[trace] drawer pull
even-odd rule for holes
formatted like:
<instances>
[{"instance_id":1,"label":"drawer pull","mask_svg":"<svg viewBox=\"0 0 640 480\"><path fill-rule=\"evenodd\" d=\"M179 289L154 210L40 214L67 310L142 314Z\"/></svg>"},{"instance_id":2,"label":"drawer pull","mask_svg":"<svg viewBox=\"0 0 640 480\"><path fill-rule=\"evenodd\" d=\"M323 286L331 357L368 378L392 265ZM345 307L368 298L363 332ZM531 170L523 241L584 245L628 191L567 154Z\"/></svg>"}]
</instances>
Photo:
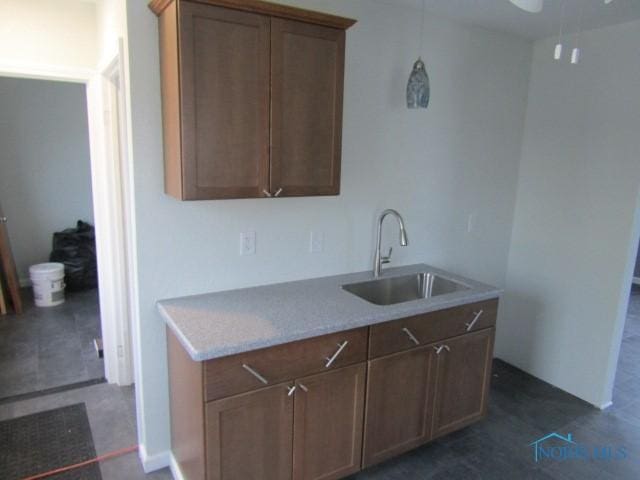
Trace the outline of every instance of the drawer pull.
<instances>
[{"instance_id":1,"label":"drawer pull","mask_svg":"<svg viewBox=\"0 0 640 480\"><path fill-rule=\"evenodd\" d=\"M420 345L420 343L418 339L415 336L409 329L405 327L406 328L402 328L402 331L406 333L406 334L412 342L413 341L416 345Z\"/></svg>"},{"instance_id":2,"label":"drawer pull","mask_svg":"<svg viewBox=\"0 0 640 480\"><path fill-rule=\"evenodd\" d=\"M248 365L246 364L242 364L243 368L250 373L262 383L266 385L268 384L268 380Z\"/></svg>"},{"instance_id":3,"label":"drawer pull","mask_svg":"<svg viewBox=\"0 0 640 480\"><path fill-rule=\"evenodd\" d=\"M279 197L283 190L283 188L279 188L275 193L273 196L275 197Z\"/></svg>"},{"instance_id":4,"label":"drawer pull","mask_svg":"<svg viewBox=\"0 0 640 480\"><path fill-rule=\"evenodd\" d=\"M325 368L329 368L334 362L348 344L348 341L345 340L344 342L338 344L338 348L337 350L330 358L328 357L325 358L327 361Z\"/></svg>"},{"instance_id":5,"label":"drawer pull","mask_svg":"<svg viewBox=\"0 0 640 480\"><path fill-rule=\"evenodd\" d=\"M262 192L265 197L272 197L272 194L268 191L263 189Z\"/></svg>"},{"instance_id":6,"label":"drawer pull","mask_svg":"<svg viewBox=\"0 0 640 480\"><path fill-rule=\"evenodd\" d=\"M433 347L436 352L437 355L440 355L443 350L451 351L449 350L451 350L449 346L447 345L441 345L439 346L435 346Z\"/></svg>"},{"instance_id":7,"label":"drawer pull","mask_svg":"<svg viewBox=\"0 0 640 480\"><path fill-rule=\"evenodd\" d=\"M465 323L466 327L466 331L470 331L482 315L483 314L483 310L478 311L480 312L473 312L475 316L473 320L471 322Z\"/></svg>"},{"instance_id":8,"label":"drawer pull","mask_svg":"<svg viewBox=\"0 0 640 480\"><path fill-rule=\"evenodd\" d=\"M287 388L287 396L289 396L289 397L293 395L296 389L296 385L289 387L285 387Z\"/></svg>"},{"instance_id":9,"label":"drawer pull","mask_svg":"<svg viewBox=\"0 0 640 480\"><path fill-rule=\"evenodd\" d=\"M308 388L304 385L303 384L299 384L300 388L305 392L308 392Z\"/></svg>"}]
</instances>

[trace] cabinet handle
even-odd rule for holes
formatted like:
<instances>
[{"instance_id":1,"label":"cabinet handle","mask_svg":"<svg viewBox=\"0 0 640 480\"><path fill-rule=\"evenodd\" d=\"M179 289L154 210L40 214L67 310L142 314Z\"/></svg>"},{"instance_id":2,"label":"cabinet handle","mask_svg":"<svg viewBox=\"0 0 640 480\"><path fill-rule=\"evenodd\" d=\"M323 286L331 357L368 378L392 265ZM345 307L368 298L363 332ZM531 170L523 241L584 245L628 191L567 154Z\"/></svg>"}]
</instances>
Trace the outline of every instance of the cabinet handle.
<instances>
[{"instance_id":1,"label":"cabinet handle","mask_svg":"<svg viewBox=\"0 0 640 480\"><path fill-rule=\"evenodd\" d=\"M401 330L406 333L406 334L412 342L413 341L416 345L420 345L419 341L409 329L405 327Z\"/></svg>"},{"instance_id":2,"label":"cabinet handle","mask_svg":"<svg viewBox=\"0 0 640 480\"><path fill-rule=\"evenodd\" d=\"M281 194L283 190L283 188L279 188L275 193L274 195L275 197L279 197L280 193Z\"/></svg>"},{"instance_id":3,"label":"cabinet handle","mask_svg":"<svg viewBox=\"0 0 640 480\"><path fill-rule=\"evenodd\" d=\"M304 385L300 383L301 384L298 384L300 387L304 392L308 392L308 388Z\"/></svg>"},{"instance_id":4,"label":"cabinet handle","mask_svg":"<svg viewBox=\"0 0 640 480\"><path fill-rule=\"evenodd\" d=\"M242 364L243 368L250 373L262 383L266 385L268 384L268 380L263 376L255 370L248 365L246 364Z\"/></svg>"},{"instance_id":5,"label":"cabinet handle","mask_svg":"<svg viewBox=\"0 0 640 480\"><path fill-rule=\"evenodd\" d=\"M326 357L327 362L325 366L325 368L329 368L334 362L348 344L348 341L344 341L343 343L339 343L337 351L330 357Z\"/></svg>"},{"instance_id":6,"label":"cabinet handle","mask_svg":"<svg viewBox=\"0 0 640 480\"><path fill-rule=\"evenodd\" d=\"M264 196L268 197L272 197L272 194L268 191L263 189L262 192L264 195Z\"/></svg>"},{"instance_id":7,"label":"cabinet handle","mask_svg":"<svg viewBox=\"0 0 640 480\"><path fill-rule=\"evenodd\" d=\"M435 346L433 347L436 352L437 355L440 355L443 350L451 351L449 350L451 350L449 346L447 345L441 345L439 346Z\"/></svg>"},{"instance_id":8,"label":"cabinet handle","mask_svg":"<svg viewBox=\"0 0 640 480\"><path fill-rule=\"evenodd\" d=\"M480 312L473 312L475 316L473 320L471 322L465 323L466 327L466 331L470 331L476 323L483 313L483 310L478 311Z\"/></svg>"},{"instance_id":9,"label":"cabinet handle","mask_svg":"<svg viewBox=\"0 0 640 480\"><path fill-rule=\"evenodd\" d=\"M287 388L287 396L289 396L289 397L293 395L296 389L296 387L295 385L290 387L289 386L285 387Z\"/></svg>"}]
</instances>

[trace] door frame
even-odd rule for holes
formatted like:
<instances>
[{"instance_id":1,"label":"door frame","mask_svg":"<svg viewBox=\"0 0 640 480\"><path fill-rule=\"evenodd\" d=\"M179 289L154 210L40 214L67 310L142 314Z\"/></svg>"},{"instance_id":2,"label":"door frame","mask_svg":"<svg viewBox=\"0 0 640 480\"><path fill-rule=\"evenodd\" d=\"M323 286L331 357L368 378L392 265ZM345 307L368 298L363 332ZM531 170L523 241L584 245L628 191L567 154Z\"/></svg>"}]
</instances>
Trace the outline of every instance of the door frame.
<instances>
[{"instance_id":1,"label":"door frame","mask_svg":"<svg viewBox=\"0 0 640 480\"><path fill-rule=\"evenodd\" d=\"M124 72L123 39L119 39L119 52L97 69L64 67L29 64L16 64L0 62L0 76L80 83L86 86L89 140L99 285L100 308L105 370L105 377L110 384L129 385L134 381L133 357L131 335L131 327L137 316L137 291L135 279L135 262L136 258L134 220L132 170L127 146L126 101L123 76Z\"/></svg>"}]
</instances>

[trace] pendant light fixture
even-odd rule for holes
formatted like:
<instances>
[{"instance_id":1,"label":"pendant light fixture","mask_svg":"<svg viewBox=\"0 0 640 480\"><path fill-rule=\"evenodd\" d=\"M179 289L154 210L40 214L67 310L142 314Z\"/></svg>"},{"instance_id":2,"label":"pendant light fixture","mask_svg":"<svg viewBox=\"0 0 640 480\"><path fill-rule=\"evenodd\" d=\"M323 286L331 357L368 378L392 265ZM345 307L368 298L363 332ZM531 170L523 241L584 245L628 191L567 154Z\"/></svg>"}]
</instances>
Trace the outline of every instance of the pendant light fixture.
<instances>
[{"instance_id":1,"label":"pendant light fixture","mask_svg":"<svg viewBox=\"0 0 640 480\"><path fill-rule=\"evenodd\" d=\"M533 13L538 13L542 10L543 6L543 0L510 0L512 4L513 4L525 11Z\"/></svg>"},{"instance_id":2,"label":"pendant light fixture","mask_svg":"<svg viewBox=\"0 0 640 480\"><path fill-rule=\"evenodd\" d=\"M424 108L428 107L430 96L430 85L429 78L426 71L425 65L420 56L414 64L407 84L406 93L407 107L411 109ZM425 0L422 0L422 18L420 34L420 43L419 50L422 50L423 43L424 27Z\"/></svg>"}]
</instances>

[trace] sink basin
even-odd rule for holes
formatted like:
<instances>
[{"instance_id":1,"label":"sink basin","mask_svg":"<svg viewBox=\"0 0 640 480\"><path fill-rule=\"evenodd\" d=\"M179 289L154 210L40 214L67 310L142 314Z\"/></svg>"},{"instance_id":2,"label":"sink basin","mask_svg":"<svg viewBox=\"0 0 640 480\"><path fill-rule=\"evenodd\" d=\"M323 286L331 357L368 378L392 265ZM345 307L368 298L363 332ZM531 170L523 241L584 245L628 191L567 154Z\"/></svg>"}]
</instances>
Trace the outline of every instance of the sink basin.
<instances>
[{"instance_id":1,"label":"sink basin","mask_svg":"<svg viewBox=\"0 0 640 480\"><path fill-rule=\"evenodd\" d=\"M342 288L350 293L376 305L390 305L420 299L424 299L455 292L470 289L465 285L428 272L422 272L403 276L384 278L357 283L343 285Z\"/></svg>"}]
</instances>

